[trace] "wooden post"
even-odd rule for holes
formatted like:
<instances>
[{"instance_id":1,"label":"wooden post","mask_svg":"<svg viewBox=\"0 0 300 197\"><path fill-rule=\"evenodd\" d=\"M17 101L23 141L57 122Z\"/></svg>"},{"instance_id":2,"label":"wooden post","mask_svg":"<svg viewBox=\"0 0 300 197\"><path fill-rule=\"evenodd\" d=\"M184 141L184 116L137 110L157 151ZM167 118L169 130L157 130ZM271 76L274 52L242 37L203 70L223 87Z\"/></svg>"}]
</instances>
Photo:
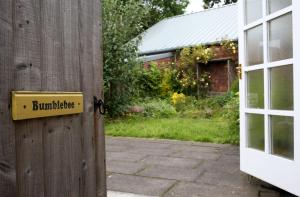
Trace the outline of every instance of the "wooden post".
<instances>
[{"instance_id":1,"label":"wooden post","mask_svg":"<svg viewBox=\"0 0 300 197\"><path fill-rule=\"evenodd\" d=\"M101 39L101 7L100 0L56 0L46 1L34 0L30 1L10 0L0 1L0 191L1 197L13 197L18 196L27 197L58 197L62 196L83 197L106 196L105 159L103 121L103 117L95 117L93 106L93 96L102 97L103 93ZM13 90L47 91L84 92L84 113L77 115L73 115L18 121L12 121L11 114L11 94Z\"/></svg>"},{"instance_id":2,"label":"wooden post","mask_svg":"<svg viewBox=\"0 0 300 197\"><path fill-rule=\"evenodd\" d=\"M230 91L231 83L231 62L229 58L227 61L227 67L226 65L227 69L227 91Z\"/></svg>"},{"instance_id":3,"label":"wooden post","mask_svg":"<svg viewBox=\"0 0 300 197\"><path fill-rule=\"evenodd\" d=\"M196 72L197 86L197 99L201 98L200 97L199 82L199 68L200 64L198 63L196 63Z\"/></svg>"}]
</instances>

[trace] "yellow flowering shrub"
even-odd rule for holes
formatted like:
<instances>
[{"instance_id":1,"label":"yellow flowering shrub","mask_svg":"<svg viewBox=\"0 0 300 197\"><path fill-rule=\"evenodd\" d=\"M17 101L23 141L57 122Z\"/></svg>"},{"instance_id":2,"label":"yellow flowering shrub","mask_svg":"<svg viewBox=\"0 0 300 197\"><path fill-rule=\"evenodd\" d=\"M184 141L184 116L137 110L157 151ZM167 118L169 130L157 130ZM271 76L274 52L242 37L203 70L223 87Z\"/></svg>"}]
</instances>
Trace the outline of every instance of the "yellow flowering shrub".
<instances>
[{"instance_id":1,"label":"yellow flowering shrub","mask_svg":"<svg viewBox=\"0 0 300 197\"><path fill-rule=\"evenodd\" d=\"M181 109L184 108L186 102L186 98L188 98L182 93L173 93L172 97L171 95L171 100L173 105L177 111L183 110Z\"/></svg>"},{"instance_id":2,"label":"yellow flowering shrub","mask_svg":"<svg viewBox=\"0 0 300 197\"><path fill-rule=\"evenodd\" d=\"M193 47L183 48L180 54L180 66L183 68L185 68L196 65L197 63L201 63L205 64L209 63L207 62L212 59L214 55L211 48L207 48L201 45L200 45Z\"/></svg>"},{"instance_id":3,"label":"yellow flowering shrub","mask_svg":"<svg viewBox=\"0 0 300 197\"><path fill-rule=\"evenodd\" d=\"M180 53L179 70L177 75L177 79L181 87L181 92L183 92L187 95L192 95L197 92L199 97L205 97L209 91L211 82L211 79L205 76L209 76L209 74L205 72L200 70L199 76L197 76L197 67L196 65L200 63L205 65L214 57L213 50L202 45L198 45L198 46L183 48ZM205 81L200 81L200 79L205 79Z\"/></svg>"},{"instance_id":4,"label":"yellow flowering shrub","mask_svg":"<svg viewBox=\"0 0 300 197\"><path fill-rule=\"evenodd\" d=\"M176 73L177 71L171 67L166 67L162 69L161 70L162 79L161 84L161 96L164 97L168 97L172 94L173 90L172 83L174 83L173 80L174 76L176 76ZM168 64L167 66L169 66Z\"/></svg>"},{"instance_id":5,"label":"yellow flowering shrub","mask_svg":"<svg viewBox=\"0 0 300 197\"><path fill-rule=\"evenodd\" d=\"M172 98L172 104L177 105L175 104L181 103L185 103L186 96L182 93L177 94L179 93L173 93Z\"/></svg>"},{"instance_id":6,"label":"yellow flowering shrub","mask_svg":"<svg viewBox=\"0 0 300 197\"><path fill-rule=\"evenodd\" d=\"M222 47L229 51L233 54L236 54L238 51L238 43L234 41L223 39L220 44Z\"/></svg>"}]
</instances>

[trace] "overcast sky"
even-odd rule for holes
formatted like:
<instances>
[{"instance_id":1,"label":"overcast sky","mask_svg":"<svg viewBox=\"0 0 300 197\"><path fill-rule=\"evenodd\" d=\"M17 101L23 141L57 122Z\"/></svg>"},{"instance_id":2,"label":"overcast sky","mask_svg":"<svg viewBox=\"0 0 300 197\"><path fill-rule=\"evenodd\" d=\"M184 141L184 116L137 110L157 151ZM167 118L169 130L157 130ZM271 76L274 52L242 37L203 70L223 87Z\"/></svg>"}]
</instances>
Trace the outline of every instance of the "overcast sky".
<instances>
[{"instance_id":1,"label":"overcast sky","mask_svg":"<svg viewBox=\"0 0 300 197\"><path fill-rule=\"evenodd\" d=\"M186 14L187 13L197 12L203 10L203 1L201 0L190 0L190 3L186 10Z\"/></svg>"}]
</instances>

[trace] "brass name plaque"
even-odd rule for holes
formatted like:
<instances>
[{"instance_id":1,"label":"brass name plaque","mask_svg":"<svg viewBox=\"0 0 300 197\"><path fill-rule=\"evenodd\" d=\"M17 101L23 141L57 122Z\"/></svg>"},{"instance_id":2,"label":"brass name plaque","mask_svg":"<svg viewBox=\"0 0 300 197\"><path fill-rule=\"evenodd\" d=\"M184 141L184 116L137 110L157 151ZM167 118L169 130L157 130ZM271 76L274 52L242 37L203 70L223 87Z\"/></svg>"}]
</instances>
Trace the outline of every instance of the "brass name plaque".
<instances>
[{"instance_id":1,"label":"brass name plaque","mask_svg":"<svg viewBox=\"0 0 300 197\"><path fill-rule=\"evenodd\" d=\"M19 91L12 91L12 114L13 120L20 120L36 118L44 117L65 115L72 114L78 114L83 112L83 94L80 92L41 92Z\"/></svg>"}]
</instances>

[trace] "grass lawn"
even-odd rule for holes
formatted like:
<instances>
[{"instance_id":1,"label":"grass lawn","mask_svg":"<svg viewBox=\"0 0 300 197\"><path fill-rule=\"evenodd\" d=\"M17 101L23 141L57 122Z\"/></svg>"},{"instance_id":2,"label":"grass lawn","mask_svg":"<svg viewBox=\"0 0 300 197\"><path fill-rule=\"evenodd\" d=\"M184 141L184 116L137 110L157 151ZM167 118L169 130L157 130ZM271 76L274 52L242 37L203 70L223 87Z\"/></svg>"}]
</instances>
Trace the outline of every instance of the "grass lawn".
<instances>
[{"instance_id":1,"label":"grass lawn","mask_svg":"<svg viewBox=\"0 0 300 197\"><path fill-rule=\"evenodd\" d=\"M113 136L134 137L167 139L186 140L206 142L221 143L227 143L236 144L239 142L239 138L238 133L230 132L229 130L227 121L219 119L206 119L184 118L175 117L173 118L162 118L158 119L148 118L130 118L110 121L106 121L105 130L106 128L106 135Z\"/></svg>"}]
</instances>

